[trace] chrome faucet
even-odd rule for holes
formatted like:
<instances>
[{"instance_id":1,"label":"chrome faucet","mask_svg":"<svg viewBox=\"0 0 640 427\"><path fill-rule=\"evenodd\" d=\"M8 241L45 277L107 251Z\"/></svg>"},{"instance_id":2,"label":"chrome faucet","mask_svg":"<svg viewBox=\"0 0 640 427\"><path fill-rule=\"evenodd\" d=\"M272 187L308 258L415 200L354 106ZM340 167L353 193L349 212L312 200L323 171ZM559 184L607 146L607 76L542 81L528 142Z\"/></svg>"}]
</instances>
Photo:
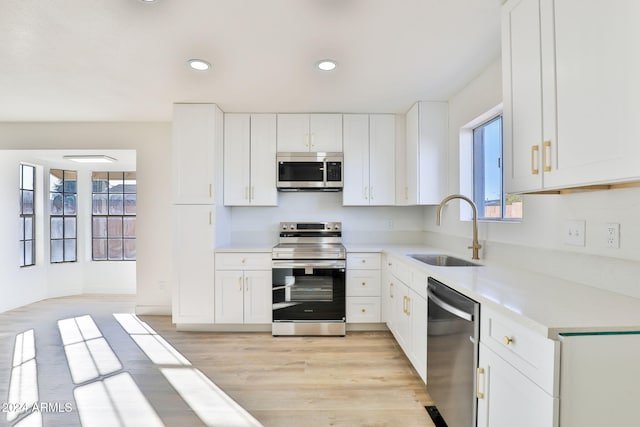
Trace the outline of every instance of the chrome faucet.
<instances>
[{"instance_id":1,"label":"chrome faucet","mask_svg":"<svg viewBox=\"0 0 640 427\"><path fill-rule=\"evenodd\" d=\"M472 259L479 260L479 249L481 249L481 246L478 241L477 220L477 208L474 202L466 196L458 194L454 194L444 198L440 203L438 207L436 220L436 224L440 226L441 220L441 213L442 209L450 200L455 199L460 199L465 201L469 203L472 209L473 213L473 241L472 246L469 246L468 249L472 249Z\"/></svg>"}]
</instances>

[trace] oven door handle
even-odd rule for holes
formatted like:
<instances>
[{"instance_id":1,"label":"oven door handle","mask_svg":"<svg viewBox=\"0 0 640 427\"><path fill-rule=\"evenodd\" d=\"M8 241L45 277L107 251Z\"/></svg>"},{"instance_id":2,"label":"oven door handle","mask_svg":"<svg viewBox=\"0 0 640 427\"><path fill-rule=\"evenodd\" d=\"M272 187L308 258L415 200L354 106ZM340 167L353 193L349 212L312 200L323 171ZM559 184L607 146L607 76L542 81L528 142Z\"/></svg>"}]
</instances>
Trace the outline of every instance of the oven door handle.
<instances>
[{"instance_id":1,"label":"oven door handle","mask_svg":"<svg viewBox=\"0 0 640 427\"><path fill-rule=\"evenodd\" d=\"M272 287L272 289L273 291L278 290L282 290L288 288L294 287L296 285L286 285L282 286Z\"/></svg>"},{"instance_id":2,"label":"oven door handle","mask_svg":"<svg viewBox=\"0 0 640 427\"><path fill-rule=\"evenodd\" d=\"M272 268L317 268L338 269L342 269L346 268L346 262L342 260L316 261L288 261L272 260Z\"/></svg>"},{"instance_id":3,"label":"oven door handle","mask_svg":"<svg viewBox=\"0 0 640 427\"><path fill-rule=\"evenodd\" d=\"M431 300L435 304L446 311L454 315L467 321L473 321L473 315L466 312L444 301L436 296L432 291L428 290L427 292L429 300Z\"/></svg>"}]
</instances>

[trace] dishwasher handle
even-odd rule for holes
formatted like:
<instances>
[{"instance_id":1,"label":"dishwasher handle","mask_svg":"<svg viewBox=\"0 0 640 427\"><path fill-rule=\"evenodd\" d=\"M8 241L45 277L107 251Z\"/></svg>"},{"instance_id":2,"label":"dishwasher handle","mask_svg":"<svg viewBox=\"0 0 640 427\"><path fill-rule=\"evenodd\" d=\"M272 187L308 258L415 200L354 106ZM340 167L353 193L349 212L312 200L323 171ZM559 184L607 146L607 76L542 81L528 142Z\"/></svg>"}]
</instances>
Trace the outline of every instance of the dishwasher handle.
<instances>
[{"instance_id":1,"label":"dishwasher handle","mask_svg":"<svg viewBox=\"0 0 640 427\"><path fill-rule=\"evenodd\" d=\"M468 313L444 301L435 295L434 292L429 289L427 291L428 298L435 304L446 311L454 315L467 321L472 322L474 318L473 314Z\"/></svg>"}]
</instances>

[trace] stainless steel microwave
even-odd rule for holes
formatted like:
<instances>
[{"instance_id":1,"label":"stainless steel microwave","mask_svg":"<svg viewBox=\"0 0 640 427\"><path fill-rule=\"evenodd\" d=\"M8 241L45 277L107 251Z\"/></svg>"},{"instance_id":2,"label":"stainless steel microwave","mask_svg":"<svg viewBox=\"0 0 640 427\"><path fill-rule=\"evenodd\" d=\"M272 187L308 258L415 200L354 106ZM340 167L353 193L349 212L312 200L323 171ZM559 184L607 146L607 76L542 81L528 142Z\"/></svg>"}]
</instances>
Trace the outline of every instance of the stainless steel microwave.
<instances>
[{"instance_id":1,"label":"stainless steel microwave","mask_svg":"<svg viewBox=\"0 0 640 427\"><path fill-rule=\"evenodd\" d=\"M277 187L279 191L341 191L343 186L343 154L332 152L281 152L277 154Z\"/></svg>"}]
</instances>

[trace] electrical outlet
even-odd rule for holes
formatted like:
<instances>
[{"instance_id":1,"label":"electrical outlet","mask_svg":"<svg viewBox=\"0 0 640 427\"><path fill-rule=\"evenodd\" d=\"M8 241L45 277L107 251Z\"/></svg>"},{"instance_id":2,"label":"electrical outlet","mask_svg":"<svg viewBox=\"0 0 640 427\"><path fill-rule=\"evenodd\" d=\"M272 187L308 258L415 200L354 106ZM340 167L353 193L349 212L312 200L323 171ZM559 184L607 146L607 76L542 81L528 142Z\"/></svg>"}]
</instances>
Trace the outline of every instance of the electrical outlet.
<instances>
[{"instance_id":1,"label":"electrical outlet","mask_svg":"<svg viewBox=\"0 0 640 427\"><path fill-rule=\"evenodd\" d=\"M585 246L585 234L586 228L585 221L566 221L564 229L564 243L569 245L580 246Z\"/></svg>"},{"instance_id":2,"label":"electrical outlet","mask_svg":"<svg viewBox=\"0 0 640 427\"><path fill-rule=\"evenodd\" d=\"M613 248L620 248L620 224L616 223L606 223L606 247Z\"/></svg>"}]
</instances>

